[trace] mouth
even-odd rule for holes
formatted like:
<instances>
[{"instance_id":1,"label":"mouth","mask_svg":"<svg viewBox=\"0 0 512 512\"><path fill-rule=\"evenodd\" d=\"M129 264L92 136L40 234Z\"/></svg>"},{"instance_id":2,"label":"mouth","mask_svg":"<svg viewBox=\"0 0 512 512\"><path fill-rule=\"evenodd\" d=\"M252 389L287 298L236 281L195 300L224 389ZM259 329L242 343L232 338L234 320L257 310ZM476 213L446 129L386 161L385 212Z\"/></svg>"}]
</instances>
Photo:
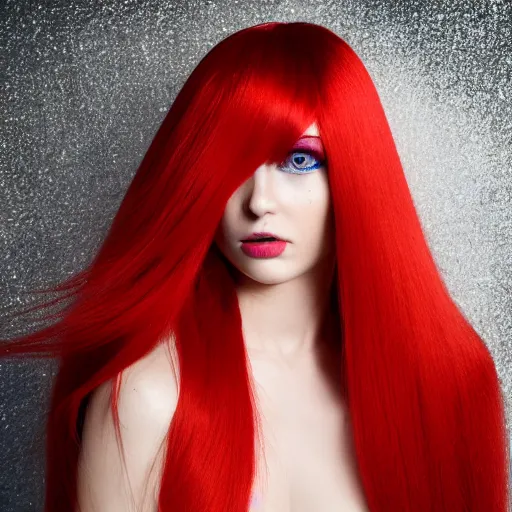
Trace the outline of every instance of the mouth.
<instances>
[{"instance_id":1,"label":"mouth","mask_svg":"<svg viewBox=\"0 0 512 512\"><path fill-rule=\"evenodd\" d=\"M241 241L244 243L260 243L267 242L286 241L275 235L275 234L265 232L263 233L254 233L249 236Z\"/></svg>"},{"instance_id":2,"label":"mouth","mask_svg":"<svg viewBox=\"0 0 512 512\"><path fill-rule=\"evenodd\" d=\"M257 259L275 258L281 255L285 251L287 244L287 240L284 240L272 233L264 232L250 234L250 236L242 240L241 249L246 256Z\"/></svg>"}]
</instances>

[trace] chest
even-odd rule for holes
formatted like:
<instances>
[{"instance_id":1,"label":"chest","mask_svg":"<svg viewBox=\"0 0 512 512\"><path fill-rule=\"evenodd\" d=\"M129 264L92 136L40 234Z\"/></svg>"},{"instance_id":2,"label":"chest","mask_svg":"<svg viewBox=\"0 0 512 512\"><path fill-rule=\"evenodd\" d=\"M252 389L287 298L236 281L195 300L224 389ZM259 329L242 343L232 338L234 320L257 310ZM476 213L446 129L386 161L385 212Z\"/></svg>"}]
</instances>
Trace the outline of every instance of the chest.
<instances>
[{"instance_id":1,"label":"chest","mask_svg":"<svg viewBox=\"0 0 512 512\"><path fill-rule=\"evenodd\" d=\"M251 363L253 383L259 416L261 441L256 444L257 472L253 488L253 502L248 512L366 512L363 492L358 477L351 439L350 423L337 386L336 375L318 371L305 365L301 368L290 370L266 359L252 358Z\"/></svg>"}]
</instances>

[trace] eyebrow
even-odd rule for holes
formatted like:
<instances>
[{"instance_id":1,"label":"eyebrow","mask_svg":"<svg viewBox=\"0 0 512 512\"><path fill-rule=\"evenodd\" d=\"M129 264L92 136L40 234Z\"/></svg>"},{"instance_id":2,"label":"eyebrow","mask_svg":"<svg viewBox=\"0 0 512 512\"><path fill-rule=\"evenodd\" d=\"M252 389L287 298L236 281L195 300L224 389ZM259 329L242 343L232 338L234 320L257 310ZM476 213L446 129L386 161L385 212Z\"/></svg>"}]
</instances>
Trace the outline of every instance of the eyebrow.
<instances>
[{"instance_id":1,"label":"eyebrow","mask_svg":"<svg viewBox=\"0 0 512 512\"><path fill-rule=\"evenodd\" d=\"M321 139L319 135L303 135L297 140L301 140L305 138L312 138Z\"/></svg>"},{"instance_id":2,"label":"eyebrow","mask_svg":"<svg viewBox=\"0 0 512 512\"><path fill-rule=\"evenodd\" d=\"M321 137L316 135L304 135L297 139L294 144L293 147L299 146L305 143L307 145L308 143L318 148L322 148L323 151L323 143Z\"/></svg>"}]
</instances>

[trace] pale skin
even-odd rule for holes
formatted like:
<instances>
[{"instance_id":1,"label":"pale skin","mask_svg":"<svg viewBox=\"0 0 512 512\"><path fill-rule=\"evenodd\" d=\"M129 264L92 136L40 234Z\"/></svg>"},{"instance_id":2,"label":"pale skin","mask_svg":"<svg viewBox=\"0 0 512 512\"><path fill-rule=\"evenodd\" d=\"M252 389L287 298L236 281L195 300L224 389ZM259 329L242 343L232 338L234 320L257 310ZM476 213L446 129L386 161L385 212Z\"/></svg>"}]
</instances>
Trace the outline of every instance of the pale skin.
<instances>
[{"instance_id":1,"label":"pale skin","mask_svg":"<svg viewBox=\"0 0 512 512\"><path fill-rule=\"evenodd\" d=\"M327 304L335 263L333 216L326 168L322 166L309 173L289 173L274 164L265 163L229 199L215 238L216 244L236 270L236 286L242 319L244 340L247 350L259 414L262 420L263 447L257 454L258 467L250 512L365 512L367 508L357 469L346 407L340 392L340 361L339 343L330 327L338 320L328 313ZM128 369L121 391L120 416L127 460L127 473L122 469L108 406L110 384L106 383L95 391L87 410L78 476L79 499L83 512L123 512L135 510L121 484L129 479L135 503L143 503L142 490L152 462L157 459L148 484L148 498L140 510L155 512L162 458L159 451L176 406L178 394L176 354L168 344L162 344ZM281 256L261 259L248 256L240 250L241 240L252 232L269 231L289 241ZM319 136L318 127L314 122L302 135Z\"/></svg>"}]
</instances>

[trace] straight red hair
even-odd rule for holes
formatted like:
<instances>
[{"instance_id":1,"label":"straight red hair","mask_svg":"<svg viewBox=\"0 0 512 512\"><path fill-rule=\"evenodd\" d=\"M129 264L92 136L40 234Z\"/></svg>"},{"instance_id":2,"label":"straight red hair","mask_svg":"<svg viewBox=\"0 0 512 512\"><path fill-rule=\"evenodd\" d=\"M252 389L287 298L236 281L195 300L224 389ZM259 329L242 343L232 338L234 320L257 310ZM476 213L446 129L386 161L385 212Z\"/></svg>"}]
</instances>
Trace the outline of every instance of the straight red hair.
<instances>
[{"instance_id":1,"label":"straight red hair","mask_svg":"<svg viewBox=\"0 0 512 512\"><path fill-rule=\"evenodd\" d=\"M48 426L45 512L68 512L76 507L76 473L80 444L80 419L89 392L111 378L117 384L111 403L118 433L117 399L122 371L173 335L179 358L179 400L169 431L159 498L160 512L247 512L255 470L256 411L253 398L237 300L228 268L211 242L229 196L263 163L283 161L294 141L316 120L325 150L336 225L337 269L335 286L343 348L342 367L358 467L369 509L373 512L489 512L507 512L509 458L503 398L493 359L484 343L450 297L424 237L386 117L369 72L349 45L329 29L309 23L268 23L242 30L221 41L202 59L181 90L155 136L123 200L104 243L90 266L51 290L60 296L24 312L44 310L69 300L59 313L45 316L52 324L31 334L2 342L0 354L59 358L59 372L53 388Z\"/></svg>"}]
</instances>

